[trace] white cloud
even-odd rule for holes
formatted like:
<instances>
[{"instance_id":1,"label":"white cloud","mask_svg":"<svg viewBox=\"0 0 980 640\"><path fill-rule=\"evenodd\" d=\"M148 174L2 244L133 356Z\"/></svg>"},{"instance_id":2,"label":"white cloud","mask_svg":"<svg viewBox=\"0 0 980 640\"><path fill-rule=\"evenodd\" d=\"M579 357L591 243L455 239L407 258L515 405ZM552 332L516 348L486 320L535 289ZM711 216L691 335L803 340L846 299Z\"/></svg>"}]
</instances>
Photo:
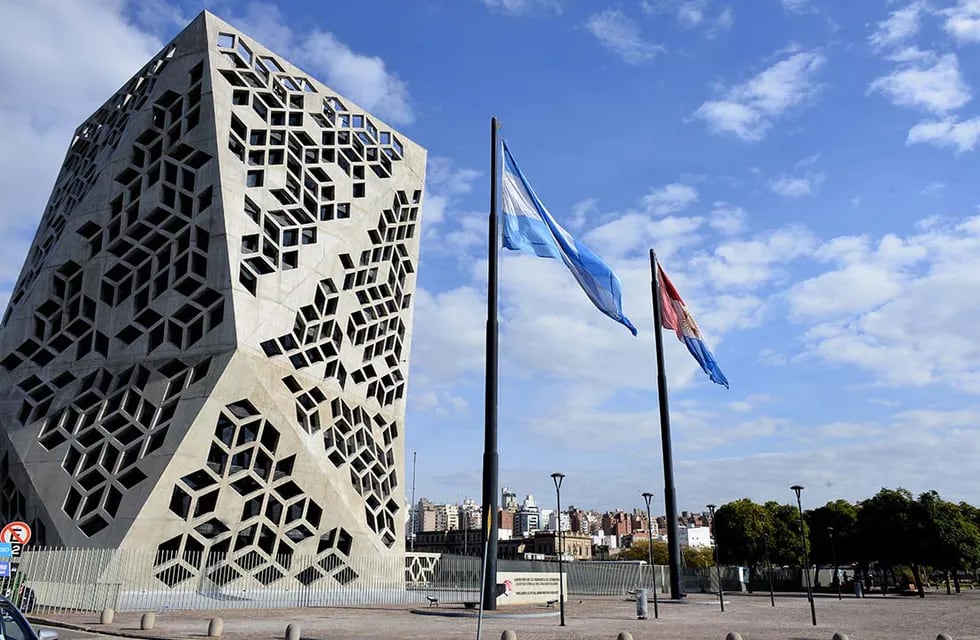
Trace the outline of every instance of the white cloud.
<instances>
[{"instance_id":1,"label":"white cloud","mask_svg":"<svg viewBox=\"0 0 980 640\"><path fill-rule=\"evenodd\" d=\"M811 0L781 0L781 3L785 11L791 13L802 14L814 12L815 10L812 5Z\"/></svg>"},{"instance_id":2,"label":"white cloud","mask_svg":"<svg viewBox=\"0 0 980 640\"><path fill-rule=\"evenodd\" d=\"M11 26L0 40L0 57L9 62L0 66L0 82L7 90L0 92L0 118L4 124L3 143L0 148L0 247L7 258L0 270L0 302L4 303L20 267L19 258L25 255L75 128L109 98L164 45L157 38L136 26L121 14L117 2L68 3L41 0L33 3L7 3L4 7L4 21Z\"/></svg>"},{"instance_id":3,"label":"white cloud","mask_svg":"<svg viewBox=\"0 0 980 640\"><path fill-rule=\"evenodd\" d=\"M727 7L721 11L715 19L712 26L715 31L722 31L730 29L734 24L734 14L731 7Z\"/></svg>"},{"instance_id":4,"label":"white cloud","mask_svg":"<svg viewBox=\"0 0 980 640\"><path fill-rule=\"evenodd\" d=\"M643 38L639 28L634 22L619 9L610 9L591 15L586 22L586 27L591 34L597 38L602 45L609 49L629 64L636 65L651 61L659 54L664 52L665 48L661 45L650 42Z\"/></svg>"},{"instance_id":5,"label":"white cloud","mask_svg":"<svg viewBox=\"0 0 980 640\"><path fill-rule=\"evenodd\" d=\"M721 201L716 201L713 205L712 210L708 217L708 223L712 228L721 233L728 235L734 235L739 233L745 229L746 214L743 208Z\"/></svg>"},{"instance_id":6,"label":"white cloud","mask_svg":"<svg viewBox=\"0 0 980 640\"><path fill-rule=\"evenodd\" d=\"M809 196L814 194L817 188L825 179L824 173L809 173L804 176L786 176L770 181L768 184L769 189L776 194L786 197L794 197Z\"/></svg>"},{"instance_id":7,"label":"white cloud","mask_svg":"<svg viewBox=\"0 0 980 640\"><path fill-rule=\"evenodd\" d=\"M589 198L573 205L569 222L568 227L573 230L581 229L585 224L590 215L597 213L599 211L598 204L598 200L594 198Z\"/></svg>"},{"instance_id":8,"label":"white cloud","mask_svg":"<svg viewBox=\"0 0 980 640\"><path fill-rule=\"evenodd\" d=\"M956 55L951 53L939 57L931 67L911 66L897 70L890 74L872 81L868 92L879 91L888 97L896 105L923 109L941 115L958 108L970 101L971 95L969 88L963 80Z\"/></svg>"},{"instance_id":9,"label":"white cloud","mask_svg":"<svg viewBox=\"0 0 980 640\"><path fill-rule=\"evenodd\" d=\"M946 9L941 12L946 18L944 26L946 31L961 43L973 43L980 42L980 0L958 0L956 5Z\"/></svg>"},{"instance_id":10,"label":"white cloud","mask_svg":"<svg viewBox=\"0 0 980 640\"><path fill-rule=\"evenodd\" d=\"M643 205L646 210L656 215L664 215L681 211L698 200L698 191L689 185L677 183L671 183L656 189L643 198Z\"/></svg>"},{"instance_id":11,"label":"white cloud","mask_svg":"<svg viewBox=\"0 0 980 640\"><path fill-rule=\"evenodd\" d=\"M877 23L877 28L869 38L871 45L879 49L901 45L918 33L922 14L925 9L925 2L915 1L900 9L893 11L886 20Z\"/></svg>"},{"instance_id":12,"label":"white cloud","mask_svg":"<svg viewBox=\"0 0 980 640\"><path fill-rule=\"evenodd\" d=\"M872 373L877 384L900 387L942 385L975 394L980 393L980 345L977 341L973 320L980 312L980 302L974 293L980 286L980 218L968 218L950 226L923 225L921 232L903 239L888 234L873 247L868 238L839 238L824 244L814 255L837 263L837 267L791 288L787 297L794 319L818 321L804 332L807 352L822 361L853 366Z\"/></svg>"},{"instance_id":13,"label":"white cloud","mask_svg":"<svg viewBox=\"0 0 980 640\"><path fill-rule=\"evenodd\" d=\"M229 22L239 26L249 35L308 71L336 91L344 95L361 107L378 115L394 124L410 124L415 116L407 84L388 69L386 62L379 57L357 53L331 33L316 29L297 33L288 25L278 6L263 2L249 2L242 16L230 16Z\"/></svg>"},{"instance_id":14,"label":"white cloud","mask_svg":"<svg viewBox=\"0 0 980 640\"><path fill-rule=\"evenodd\" d=\"M789 227L769 232L751 240L732 240L718 245L712 252L698 255L691 260L691 266L718 290L724 290L735 287L751 289L784 277L781 265L811 252L816 242L812 235L803 228Z\"/></svg>"},{"instance_id":15,"label":"white cloud","mask_svg":"<svg viewBox=\"0 0 980 640\"><path fill-rule=\"evenodd\" d=\"M522 15L538 11L544 11L559 14L562 12L562 3L558 0L480 0L484 5L492 9L511 15Z\"/></svg>"},{"instance_id":16,"label":"white cloud","mask_svg":"<svg viewBox=\"0 0 980 640\"><path fill-rule=\"evenodd\" d=\"M429 235L436 233L436 226L445 220L451 208L456 208L458 197L472 191L473 184L482 174L478 171L470 169L461 169L454 167L450 159L443 157L430 157L427 162L426 179L426 192L423 206L424 234Z\"/></svg>"},{"instance_id":17,"label":"white cloud","mask_svg":"<svg viewBox=\"0 0 980 640\"><path fill-rule=\"evenodd\" d=\"M918 46L908 46L886 55L885 58L890 61L898 63L929 63L935 61L937 57L935 52L920 49Z\"/></svg>"},{"instance_id":18,"label":"white cloud","mask_svg":"<svg viewBox=\"0 0 980 640\"><path fill-rule=\"evenodd\" d=\"M945 183L938 181L933 181L926 185L920 192L922 195L931 196L938 194L941 191L946 188L947 185Z\"/></svg>"},{"instance_id":19,"label":"white cloud","mask_svg":"<svg viewBox=\"0 0 980 640\"><path fill-rule=\"evenodd\" d=\"M704 0L690 0L681 4L678 8L677 13L677 18L678 22L682 27L689 28L699 25L705 18L705 10L707 2Z\"/></svg>"},{"instance_id":20,"label":"white cloud","mask_svg":"<svg viewBox=\"0 0 980 640\"><path fill-rule=\"evenodd\" d=\"M980 139L980 116L976 116L970 119L960 121L952 117L941 120L923 121L913 126L907 137L906 144L929 144L942 148L949 147L953 148L959 153L973 150Z\"/></svg>"},{"instance_id":21,"label":"white cloud","mask_svg":"<svg viewBox=\"0 0 980 640\"><path fill-rule=\"evenodd\" d=\"M734 14L731 7L727 6L720 10L714 18L710 17L712 0L641 0L640 7L644 13L656 15L663 14L673 14L678 24L682 29L689 30L700 28L705 37L712 38L719 32L730 29L734 22Z\"/></svg>"},{"instance_id":22,"label":"white cloud","mask_svg":"<svg viewBox=\"0 0 980 640\"><path fill-rule=\"evenodd\" d=\"M769 67L743 83L728 90L721 99L705 101L692 116L705 121L713 131L733 134L747 141L757 141L762 139L772 124L772 120L794 107L800 106L815 95L819 88L813 76L825 63L825 57L817 51L796 52Z\"/></svg>"}]
</instances>

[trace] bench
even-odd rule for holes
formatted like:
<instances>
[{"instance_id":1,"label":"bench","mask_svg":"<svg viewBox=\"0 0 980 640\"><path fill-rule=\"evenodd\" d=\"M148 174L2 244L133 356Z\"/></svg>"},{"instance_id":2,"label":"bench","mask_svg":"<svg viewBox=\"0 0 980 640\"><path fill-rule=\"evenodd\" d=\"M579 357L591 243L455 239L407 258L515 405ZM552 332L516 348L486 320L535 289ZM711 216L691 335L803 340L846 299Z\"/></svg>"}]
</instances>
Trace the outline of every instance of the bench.
<instances>
[{"instance_id":1,"label":"bench","mask_svg":"<svg viewBox=\"0 0 980 640\"><path fill-rule=\"evenodd\" d=\"M548 600L545 605L549 608L553 608L556 603L558 603L558 599L551 599L553 600Z\"/></svg>"},{"instance_id":2,"label":"bench","mask_svg":"<svg viewBox=\"0 0 980 640\"><path fill-rule=\"evenodd\" d=\"M427 594L426 599L429 603L429 607L436 606L438 606L439 601L437 597L429 596Z\"/></svg>"}]
</instances>

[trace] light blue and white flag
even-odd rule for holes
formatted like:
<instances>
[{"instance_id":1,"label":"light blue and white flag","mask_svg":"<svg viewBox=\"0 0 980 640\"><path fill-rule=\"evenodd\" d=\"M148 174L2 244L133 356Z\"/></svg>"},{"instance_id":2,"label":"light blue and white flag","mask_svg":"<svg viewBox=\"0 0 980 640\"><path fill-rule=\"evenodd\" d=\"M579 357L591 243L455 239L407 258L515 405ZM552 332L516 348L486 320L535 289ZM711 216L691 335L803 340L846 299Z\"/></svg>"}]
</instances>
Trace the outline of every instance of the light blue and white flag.
<instances>
[{"instance_id":1,"label":"light blue and white flag","mask_svg":"<svg viewBox=\"0 0 980 640\"><path fill-rule=\"evenodd\" d=\"M536 195L504 142L504 157L502 197L503 241L506 248L531 253L540 257L559 258L565 263L590 299L600 311L628 328L635 337L637 330L622 312L621 282L613 271L594 253L575 239L558 224Z\"/></svg>"}]
</instances>

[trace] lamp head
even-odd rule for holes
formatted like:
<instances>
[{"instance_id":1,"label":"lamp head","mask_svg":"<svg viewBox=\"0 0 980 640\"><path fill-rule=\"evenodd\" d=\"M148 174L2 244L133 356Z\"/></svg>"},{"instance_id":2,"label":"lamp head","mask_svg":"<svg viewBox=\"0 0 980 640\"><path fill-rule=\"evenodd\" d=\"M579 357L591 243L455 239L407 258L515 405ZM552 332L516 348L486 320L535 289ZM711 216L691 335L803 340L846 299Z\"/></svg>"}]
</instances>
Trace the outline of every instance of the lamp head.
<instances>
[{"instance_id":1,"label":"lamp head","mask_svg":"<svg viewBox=\"0 0 980 640\"><path fill-rule=\"evenodd\" d=\"M801 485L794 485L790 487L796 494L798 498L799 498L801 491L805 488Z\"/></svg>"},{"instance_id":2,"label":"lamp head","mask_svg":"<svg viewBox=\"0 0 980 640\"><path fill-rule=\"evenodd\" d=\"M553 480L557 490L560 487L565 476L565 474L559 472L551 473L551 477Z\"/></svg>"}]
</instances>

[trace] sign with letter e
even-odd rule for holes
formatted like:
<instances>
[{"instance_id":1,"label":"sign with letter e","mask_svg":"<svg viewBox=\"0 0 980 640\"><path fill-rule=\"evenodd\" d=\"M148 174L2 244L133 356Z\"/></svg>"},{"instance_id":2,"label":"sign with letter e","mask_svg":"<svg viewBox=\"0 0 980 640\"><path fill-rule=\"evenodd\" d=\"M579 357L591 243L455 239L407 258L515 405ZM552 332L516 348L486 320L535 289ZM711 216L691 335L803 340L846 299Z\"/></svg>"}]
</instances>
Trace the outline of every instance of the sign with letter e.
<instances>
[{"instance_id":1,"label":"sign with letter e","mask_svg":"<svg viewBox=\"0 0 980 640\"><path fill-rule=\"evenodd\" d=\"M30 541L32 532L29 525L20 521L16 521L6 524L0 531L0 543L13 543L26 544Z\"/></svg>"}]
</instances>

